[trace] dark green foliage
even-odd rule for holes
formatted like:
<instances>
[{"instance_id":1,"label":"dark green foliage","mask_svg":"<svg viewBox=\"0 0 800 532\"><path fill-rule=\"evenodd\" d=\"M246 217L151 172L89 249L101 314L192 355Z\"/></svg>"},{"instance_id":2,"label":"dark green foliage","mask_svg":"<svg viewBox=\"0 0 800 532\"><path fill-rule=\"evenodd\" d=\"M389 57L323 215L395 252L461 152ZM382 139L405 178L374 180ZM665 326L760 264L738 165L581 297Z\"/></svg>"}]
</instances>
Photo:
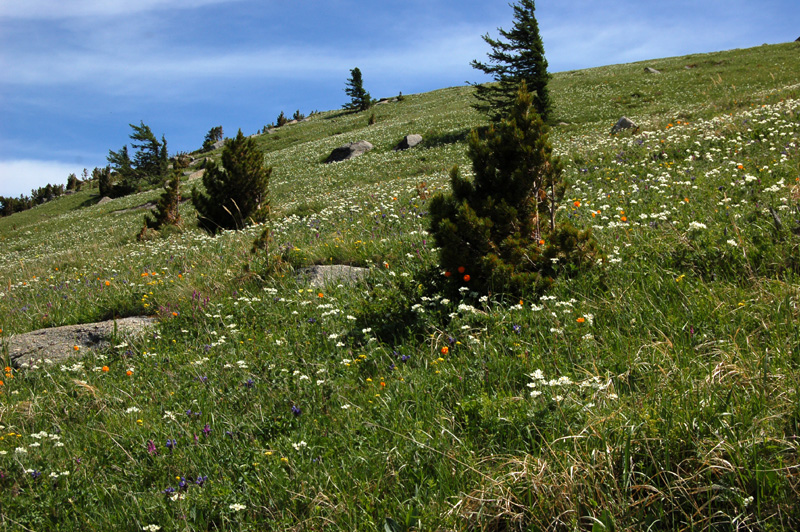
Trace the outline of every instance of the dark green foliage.
<instances>
[{"instance_id":1,"label":"dark green foliage","mask_svg":"<svg viewBox=\"0 0 800 532\"><path fill-rule=\"evenodd\" d=\"M132 141L132 146L136 151L133 158L133 163L139 178L150 184L159 183L166 172L168 163L166 153L166 142L162 136L163 144L158 141L150 128L141 121L139 126L129 124L133 131L130 137Z\"/></svg>"},{"instance_id":2,"label":"dark green foliage","mask_svg":"<svg viewBox=\"0 0 800 532\"><path fill-rule=\"evenodd\" d=\"M549 121L553 112L547 87L550 76L547 72L547 64L537 22L534 13L535 9L534 0L522 0L512 5L514 12L514 28L509 32L498 27L499 34L506 40L493 40L488 34L483 36L484 41L489 44L492 50L488 55L489 63L483 63L476 60L471 62L471 66L493 77L496 83L491 85L476 85L476 98L480 101L474 106L477 110L489 114L493 121L498 122L507 116L514 103L517 88L521 81L525 81L530 91L534 94L533 105L544 121Z\"/></svg>"},{"instance_id":3,"label":"dark green foliage","mask_svg":"<svg viewBox=\"0 0 800 532\"><path fill-rule=\"evenodd\" d=\"M212 150L215 143L223 139L223 130L222 126L216 126L212 127L206 135L202 147L202 151L207 152Z\"/></svg>"},{"instance_id":4,"label":"dark green foliage","mask_svg":"<svg viewBox=\"0 0 800 532\"><path fill-rule=\"evenodd\" d=\"M145 215L145 228L157 230L166 225L180 226L182 222L179 211L180 198L180 184L181 180L179 171L175 171L172 177L165 185L165 190L158 202L153 217L149 215Z\"/></svg>"},{"instance_id":5,"label":"dark green foliage","mask_svg":"<svg viewBox=\"0 0 800 532\"><path fill-rule=\"evenodd\" d=\"M294 119L292 120L300 121L304 119L305 117L305 115L298 110L296 110L292 118Z\"/></svg>"},{"instance_id":6,"label":"dark green foliage","mask_svg":"<svg viewBox=\"0 0 800 532\"><path fill-rule=\"evenodd\" d=\"M107 168L113 175L108 175L108 180L116 182L114 187L101 188L101 195L105 196L124 195L137 191L139 188L139 180L135 169L129 155L127 144L117 152L110 150L107 159L110 164Z\"/></svg>"},{"instance_id":7,"label":"dark green foliage","mask_svg":"<svg viewBox=\"0 0 800 532\"><path fill-rule=\"evenodd\" d=\"M110 166L106 166L105 168L94 168L92 175L92 179L97 181L98 185L99 193L101 197L110 196L113 189L113 185ZM125 149L126 155L127 153L127 149Z\"/></svg>"},{"instance_id":8,"label":"dark green foliage","mask_svg":"<svg viewBox=\"0 0 800 532\"><path fill-rule=\"evenodd\" d=\"M283 111L282 110L276 120L276 125L277 127L281 127L285 125L289 120L288 119L285 115Z\"/></svg>"},{"instance_id":9,"label":"dark green foliage","mask_svg":"<svg viewBox=\"0 0 800 532\"><path fill-rule=\"evenodd\" d=\"M69 190L76 191L80 189L80 182L75 174L72 173L68 176L66 189Z\"/></svg>"},{"instance_id":10,"label":"dark green foliage","mask_svg":"<svg viewBox=\"0 0 800 532\"><path fill-rule=\"evenodd\" d=\"M129 154L127 145L117 152L110 150L107 159L111 166L116 184L109 195L122 196L141 190L145 187L161 183L166 175L168 166L168 157L165 137L162 136L162 142L158 141L150 128L141 121L139 126L129 124L133 131L129 137L133 141L131 145L136 151L132 160Z\"/></svg>"},{"instance_id":11,"label":"dark green foliage","mask_svg":"<svg viewBox=\"0 0 800 532\"><path fill-rule=\"evenodd\" d=\"M356 111L363 111L369 109L372 104L372 100L370 94L364 89L362 75L360 69L357 67L351 70L351 76L347 81L345 91L347 95L351 97L351 101L343 106L344 109Z\"/></svg>"},{"instance_id":12,"label":"dark green foliage","mask_svg":"<svg viewBox=\"0 0 800 532\"><path fill-rule=\"evenodd\" d=\"M374 125L377 121L377 119L375 113L372 113L369 118L368 123L368 125Z\"/></svg>"},{"instance_id":13,"label":"dark green foliage","mask_svg":"<svg viewBox=\"0 0 800 532\"><path fill-rule=\"evenodd\" d=\"M473 164L475 180L468 180L460 175L457 167L451 171L452 194L435 196L430 205L432 231L440 251L440 263L456 286L465 286L483 293L505 291L517 294L540 292L548 286L559 273L570 274L592 265L600 254L589 231L580 231L568 224L555 225L555 214L558 201L563 193L560 177L562 166L560 159L553 155L547 132L548 128L531 107L531 96L522 83L510 117L488 130L483 141L474 130L470 135L468 152Z\"/></svg>"},{"instance_id":14,"label":"dark green foliage","mask_svg":"<svg viewBox=\"0 0 800 532\"><path fill-rule=\"evenodd\" d=\"M266 220L269 213L268 184L272 169L264 166L263 155L257 148L253 139L246 138L240 130L235 138L227 140L222 152L222 167L215 163L210 163L202 179L207 193L202 194L195 188L192 192L192 200L198 212L198 223L201 228L213 234L222 229L233 229L240 228L251 222L259 223Z\"/></svg>"},{"instance_id":15,"label":"dark green foliage","mask_svg":"<svg viewBox=\"0 0 800 532\"><path fill-rule=\"evenodd\" d=\"M180 152L174 156L173 161L173 168L177 170L183 170L189 167L191 160L190 156L184 152Z\"/></svg>"}]
</instances>

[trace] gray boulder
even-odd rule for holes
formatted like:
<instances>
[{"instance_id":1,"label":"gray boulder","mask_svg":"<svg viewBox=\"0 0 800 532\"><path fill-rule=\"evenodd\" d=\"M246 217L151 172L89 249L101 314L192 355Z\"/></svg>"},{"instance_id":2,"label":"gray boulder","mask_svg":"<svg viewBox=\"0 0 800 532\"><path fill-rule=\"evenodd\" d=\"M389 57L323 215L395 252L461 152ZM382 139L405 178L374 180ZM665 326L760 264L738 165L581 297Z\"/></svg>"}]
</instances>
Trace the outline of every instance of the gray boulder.
<instances>
[{"instance_id":1,"label":"gray boulder","mask_svg":"<svg viewBox=\"0 0 800 532\"><path fill-rule=\"evenodd\" d=\"M298 273L297 278L298 282L308 281L311 287L321 288L329 284L336 283L353 283L364 277L370 271L366 268L362 268L345 265L317 265L310 267L301 269Z\"/></svg>"},{"instance_id":2,"label":"gray boulder","mask_svg":"<svg viewBox=\"0 0 800 532\"><path fill-rule=\"evenodd\" d=\"M632 129L635 131L638 130L638 126L634 122L627 118L628 117L622 116L618 121L612 128L610 133L613 135L623 130Z\"/></svg>"},{"instance_id":3,"label":"gray boulder","mask_svg":"<svg viewBox=\"0 0 800 532\"><path fill-rule=\"evenodd\" d=\"M394 151L398 151L408 149L413 147L421 143L423 139L421 135L417 134L412 134L404 137L400 142L394 149Z\"/></svg>"},{"instance_id":4,"label":"gray boulder","mask_svg":"<svg viewBox=\"0 0 800 532\"><path fill-rule=\"evenodd\" d=\"M373 145L367 141L362 140L357 142L349 143L334 149L328 157L325 162L329 163L347 160L361 155L373 149Z\"/></svg>"},{"instance_id":5,"label":"gray boulder","mask_svg":"<svg viewBox=\"0 0 800 532\"><path fill-rule=\"evenodd\" d=\"M112 341L127 341L140 336L157 323L154 318L140 316L87 324L55 327L12 336L7 340L8 352L11 363L15 368L28 367L36 364L59 363L73 357L83 355L86 351L107 346Z\"/></svg>"},{"instance_id":6,"label":"gray boulder","mask_svg":"<svg viewBox=\"0 0 800 532\"><path fill-rule=\"evenodd\" d=\"M647 73L654 74L658 74L662 73L660 71L650 67L645 67L644 71Z\"/></svg>"},{"instance_id":7,"label":"gray boulder","mask_svg":"<svg viewBox=\"0 0 800 532\"><path fill-rule=\"evenodd\" d=\"M113 199L107 196L105 196L99 200L97 204L98 205L102 205L111 201Z\"/></svg>"}]
</instances>

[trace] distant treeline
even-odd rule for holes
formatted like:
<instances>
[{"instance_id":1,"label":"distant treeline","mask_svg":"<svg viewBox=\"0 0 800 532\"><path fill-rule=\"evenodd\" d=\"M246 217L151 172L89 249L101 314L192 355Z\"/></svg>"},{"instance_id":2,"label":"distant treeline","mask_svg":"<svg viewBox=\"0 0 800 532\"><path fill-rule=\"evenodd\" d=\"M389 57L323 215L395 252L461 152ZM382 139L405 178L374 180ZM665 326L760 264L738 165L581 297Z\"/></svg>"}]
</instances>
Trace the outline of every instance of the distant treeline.
<instances>
[{"instance_id":1,"label":"distant treeline","mask_svg":"<svg viewBox=\"0 0 800 532\"><path fill-rule=\"evenodd\" d=\"M46 186L32 189L30 196L21 195L17 198L0 196L0 216L8 216L14 213L23 211L51 200L63 195L68 191L78 191L83 186L84 181L79 180L74 173L68 176L66 188L63 184L57 185L47 184ZM84 170L84 176L88 175L87 170Z\"/></svg>"}]
</instances>

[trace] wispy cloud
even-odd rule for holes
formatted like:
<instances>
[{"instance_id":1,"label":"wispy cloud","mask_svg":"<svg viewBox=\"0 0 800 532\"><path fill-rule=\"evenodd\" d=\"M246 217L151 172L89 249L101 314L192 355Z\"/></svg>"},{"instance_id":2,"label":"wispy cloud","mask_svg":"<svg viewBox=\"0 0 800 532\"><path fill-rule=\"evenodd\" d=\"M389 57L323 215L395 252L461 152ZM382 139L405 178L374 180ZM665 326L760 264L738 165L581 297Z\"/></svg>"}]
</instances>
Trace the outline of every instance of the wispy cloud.
<instances>
[{"instance_id":1,"label":"wispy cloud","mask_svg":"<svg viewBox=\"0 0 800 532\"><path fill-rule=\"evenodd\" d=\"M174 85L199 80L227 80L268 78L274 80L304 80L331 77L340 78L356 65L376 76L417 76L455 70L464 71L470 60L486 53L485 46L477 31L466 32L459 29L452 29L434 37L402 46L362 49L333 49L319 45L297 46L272 45L256 49L235 49L228 51L198 48L157 52L158 46L126 45L122 43L115 48L65 49L46 55L24 52L4 58L5 85L38 86L81 85L91 80L91 89L128 93L157 85Z\"/></svg>"},{"instance_id":2,"label":"wispy cloud","mask_svg":"<svg viewBox=\"0 0 800 532\"><path fill-rule=\"evenodd\" d=\"M238 1L240 0L74 0L67 1L60 0L27 0L23 1L7 1L0 4L0 18L29 19L58 19L94 17L114 17L137 14L152 11L170 9L191 9L208 5Z\"/></svg>"}]
</instances>

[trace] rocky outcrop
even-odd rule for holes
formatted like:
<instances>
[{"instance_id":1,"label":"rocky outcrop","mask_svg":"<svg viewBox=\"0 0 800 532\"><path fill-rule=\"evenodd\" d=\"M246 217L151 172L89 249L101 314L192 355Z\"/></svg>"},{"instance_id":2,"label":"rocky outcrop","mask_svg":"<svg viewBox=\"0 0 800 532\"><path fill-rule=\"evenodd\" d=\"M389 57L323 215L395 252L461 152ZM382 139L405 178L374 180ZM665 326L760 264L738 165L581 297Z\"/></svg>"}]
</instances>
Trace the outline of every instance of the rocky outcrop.
<instances>
[{"instance_id":1,"label":"rocky outcrop","mask_svg":"<svg viewBox=\"0 0 800 532\"><path fill-rule=\"evenodd\" d=\"M17 368L28 367L39 364L59 363L66 359L84 354L86 350L106 346L112 340L122 342L140 335L156 323L156 319L148 317L131 317L95 323L54 327L11 336L7 340L8 351L12 366Z\"/></svg>"},{"instance_id":2,"label":"rocky outcrop","mask_svg":"<svg viewBox=\"0 0 800 532\"><path fill-rule=\"evenodd\" d=\"M349 143L334 149L325 162L329 163L347 160L361 155L373 149L373 145L367 141L363 140L357 142Z\"/></svg>"}]
</instances>

